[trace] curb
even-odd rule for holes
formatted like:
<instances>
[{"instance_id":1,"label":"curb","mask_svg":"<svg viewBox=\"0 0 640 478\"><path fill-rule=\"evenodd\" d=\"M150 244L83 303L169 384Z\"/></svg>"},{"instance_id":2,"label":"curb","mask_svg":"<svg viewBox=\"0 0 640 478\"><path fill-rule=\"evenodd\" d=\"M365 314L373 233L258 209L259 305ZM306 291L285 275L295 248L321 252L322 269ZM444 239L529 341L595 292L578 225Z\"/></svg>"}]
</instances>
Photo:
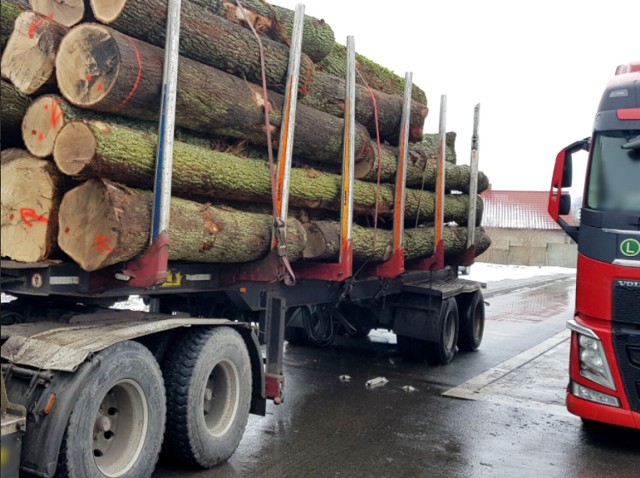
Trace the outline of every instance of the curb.
<instances>
[{"instance_id":1,"label":"curb","mask_svg":"<svg viewBox=\"0 0 640 478\"><path fill-rule=\"evenodd\" d=\"M575 274L563 274L559 275L538 277L538 280L534 279L517 283L502 287L493 289L485 289L483 292L483 297L487 298L508 293L520 289L537 287L546 285L554 282L561 281L571 278L575 278Z\"/></svg>"}]
</instances>

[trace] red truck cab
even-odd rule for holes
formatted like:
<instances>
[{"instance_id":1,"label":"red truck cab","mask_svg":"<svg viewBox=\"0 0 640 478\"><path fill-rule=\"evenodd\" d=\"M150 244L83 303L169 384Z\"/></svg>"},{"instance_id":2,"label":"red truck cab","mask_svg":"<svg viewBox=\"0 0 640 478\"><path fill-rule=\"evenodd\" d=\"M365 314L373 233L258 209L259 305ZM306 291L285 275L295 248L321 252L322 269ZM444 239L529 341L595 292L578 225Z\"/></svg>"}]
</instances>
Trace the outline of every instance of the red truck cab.
<instances>
[{"instance_id":1,"label":"red truck cab","mask_svg":"<svg viewBox=\"0 0 640 478\"><path fill-rule=\"evenodd\" d=\"M567 405L569 411L587 421L595 421L640 429L640 61L620 66L604 92L597 113L591 138L576 142L561 151L556 159L549 200L549 214L578 244L575 318L568 321L568 328L572 330ZM561 190L571 186L572 154L587 149L589 157L579 226L570 226L562 217L570 212L571 198Z\"/></svg>"}]
</instances>

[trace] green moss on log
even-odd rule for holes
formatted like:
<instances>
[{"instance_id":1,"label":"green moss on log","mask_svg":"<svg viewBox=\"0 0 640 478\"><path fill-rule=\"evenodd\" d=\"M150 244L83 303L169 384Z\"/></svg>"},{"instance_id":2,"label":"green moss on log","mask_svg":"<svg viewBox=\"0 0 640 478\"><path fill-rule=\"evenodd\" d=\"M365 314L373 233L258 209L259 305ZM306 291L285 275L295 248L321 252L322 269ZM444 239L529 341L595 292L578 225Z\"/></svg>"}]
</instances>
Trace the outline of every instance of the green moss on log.
<instances>
[{"instance_id":1,"label":"green moss on log","mask_svg":"<svg viewBox=\"0 0 640 478\"><path fill-rule=\"evenodd\" d=\"M394 73L390 70L372 61L360 54L356 54L356 66L370 87L392 95L404 95L404 78ZM335 43L331 52L325 59L317 65L317 69L340 77L346 77L346 47L337 43ZM413 84L412 93L412 99L417 102L426 105L427 101L425 93L417 85ZM360 75L356 75L356 82L363 84Z\"/></svg>"},{"instance_id":2,"label":"green moss on log","mask_svg":"<svg viewBox=\"0 0 640 478\"><path fill-rule=\"evenodd\" d=\"M150 232L153 196L151 192L131 188L104 180L90 180L65 194L60 207L60 232L58 238L59 246L85 270L90 271L133 259L147 250ZM226 207L216 207L172 197L170 205L171 222L168 232L170 244L169 260L221 263L236 263L253 261L263 258L271 249L271 227L274 219L268 214L249 213ZM294 261L300 258L306 242L306 234L301 224L294 219L289 219L287 227L287 241L290 260Z\"/></svg>"},{"instance_id":3,"label":"green moss on log","mask_svg":"<svg viewBox=\"0 0 640 478\"><path fill-rule=\"evenodd\" d=\"M2 0L0 4L0 53L2 53L13 30L15 21L19 15L23 10L21 7L19 2L8 0Z\"/></svg>"},{"instance_id":4,"label":"green moss on log","mask_svg":"<svg viewBox=\"0 0 640 478\"><path fill-rule=\"evenodd\" d=\"M262 0L242 0L242 5L249 20L258 32L289 46L292 35L293 21L295 12L289 9L275 5L271 5ZM333 29L323 20L305 15L304 24L304 30L302 42L302 51L310 57L313 62L319 62L328 56L333 47L335 39ZM246 23L243 14L238 8L235 0L190 0L190 1L206 8L215 14L221 16L230 21L246 27Z\"/></svg>"},{"instance_id":5,"label":"green moss on log","mask_svg":"<svg viewBox=\"0 0 640 478\"><path fill-rule=\"evenodd\" d=\"M3 148L22 145L22 139L20 131L21 124L24 116L30 103L30 99L19 91L16 87L4 80L0 80L0 100L1 140Z\"/></svg>"},{"instance_id":6,"label":"green moss on log","mask_svg":"<svg viewBox=\"0 0 640 478\"><path fill-rule=\"evenodd\" d=\"M155 134L120 126L114 123L88 122L87 126L96 143L95 152L84 157L75 157L72 146L78 143L87 143L86 135L76 137L73 131L75 123L69 124L59 133L54 150L54 159L63 172L72 171L78 178L103 177L137 187L151 187L155 168L155 147L157 138ZM172 192L178 196L264 203L271 204L271 188L268 163L254 159L242 159L232 155L176 141L174 145ZM309 168L293 168L291 172L290 203L293 207L318 208L335 211L339 209L342 177ZM373 215L377 196L379 200L379 213L387 216L393 213L394 199L393 186L382 184L377 194L376 185L356 180L354 184L354 209L357 214ZM433 219L435 208L434 193L408 189L406 196L406 215L410 218ZM468 195L448 195L445 202L445 221L453 221L462 224L467 222ZM478 200L478 224L482 215L482 201Z\"/></svg>"}]
</instances>

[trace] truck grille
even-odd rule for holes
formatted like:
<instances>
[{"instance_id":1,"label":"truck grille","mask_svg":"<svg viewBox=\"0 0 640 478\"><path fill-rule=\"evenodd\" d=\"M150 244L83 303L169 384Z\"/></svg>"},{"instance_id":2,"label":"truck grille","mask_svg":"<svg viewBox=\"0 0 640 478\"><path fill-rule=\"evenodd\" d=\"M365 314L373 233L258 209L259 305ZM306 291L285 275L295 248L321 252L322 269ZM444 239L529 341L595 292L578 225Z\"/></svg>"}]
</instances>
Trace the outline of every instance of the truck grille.
<instances>
[{"instance_id":1,"label":"truck grille","mask_svg":"<svg viewBox=\"0 0 640 478\"><path fill-rule=\"evenodd\" d=\"M614 322L613 327L613 343L621 377L626 394L628 398L631 409L640 413L640 325L624 324Z\"/></svg>"},{"instance_id":2,"label":"truck grille","mask_svg":"<svg viewBox=\"0 0 640 478\"><path fill-rule=\"evenodd\" d=\"M640 282L631 280L627 281L623 280L615 280L613 283L613 304L612 317L613 321L632 323L640 324Z\"/></svg>"}]
</instances>

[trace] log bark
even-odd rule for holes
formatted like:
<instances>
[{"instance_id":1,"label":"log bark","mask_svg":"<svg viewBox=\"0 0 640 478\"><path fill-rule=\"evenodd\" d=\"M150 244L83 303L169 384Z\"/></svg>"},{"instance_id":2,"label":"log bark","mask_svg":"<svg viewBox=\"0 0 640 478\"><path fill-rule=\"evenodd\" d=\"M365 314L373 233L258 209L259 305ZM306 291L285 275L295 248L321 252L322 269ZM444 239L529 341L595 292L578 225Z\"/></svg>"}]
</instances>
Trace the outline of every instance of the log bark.
<instances>
[{"instance_id":1,"label":"log bark","mask_svg":"<svg viewBox=\"0 0 640 478\"><path fill-rule=\"evenodd\" d=\"M47 259L55 248L58 225L58 210L61 198L68 181L56 168L52 162L39 159L32 156L24 150L11 149L2 151L1 172L1 233L0 244L2 257L25 262L37 262Z\"/></svg>"},{"instance_id":2,"label":"log bark","mask_svg":"<svg viewBox=\"0 0 640 478\"><path fill-rule=\"evenodd\" d=\"M403 97L398 95L391 95L375 90L371 90L376 99L375 109L369 90L357 84L356 90L355 109L356 121L365 126L374 139L376 135L376 111L381 139L395 145L399 142L402 117ZM301 99L301 103L311 107L341 118L344 116L345 78L322 72L318 72L314 77L313 83L309 89L309 93ZM422 140L424 124L428 111L427 106L414 101L411 104L409 140L413 142Z\"/></svg>"},{"instance_id":3,"label":"log bark","mask_svg":"<svg viewBox=\"0 0 640 478\"><path fill-rule=\"evenodd\" d=\"M420 188L424 179L424 185L426 190L435 190L436 181L437 149L427 148L423 145L411 144L408 151L406 173L406 185ZM378 161L380 160L381 182L394 182L398 155L398 148L382 145L380 157L377 153L377 146L373 145L377 158L373 161L362 161L355 166L355 177L364 181L377 182L378 174ZM469 189L470 169L469 165L456 165L446 161L445 166L445 186L447 190L455 190L468 193ZM478 173L478 194L488 188L489 182L488 177L482 172ZM447 155L451 154L455 155L455 151L448 145Z\"/></svg>"},{"instance_id":4,"label":"log bark","mask_svg":"<svg viewBox=\"0 0 640 478\"><path fill-rule=\"evenodd\" d=\"M393 95L398 95L403 96L404 92L404 78L359 54L356 54L356 67L359 72L356 76L356 82L363 85L366 83L372 88ZM323 61L316 65L316 69L340 77L346 77L346 47L337 43L335 43L331 52ZM427 99L425 93L417 85L413 84L412 93L412 99L422 104L427 104Z\"/></svg>"},{"instance_id":5,"label":"log bark","mask_svg":"<svg viewBox=\"0 0 640 478\"><path fill-rule=\"evenodd\" d=\"M145 120L157 120L162 80L163 51L103 26L92 24L84 24L76 27L62 41L57 59L57 75L59 87L66 99L78 106ZM176 125L208 135L245 139L258 145L266 145L262 88L215 69L185 58L181 58L178 79ZM297 107L295 138L293 153L297 158L340 164L342 159L343 120L302 105ZM272 137L277 141L283 102L282 95L271 92L269 96ZM356 160L366 159L373 154L367 130L362 125L356 125Z\"/></svg>"},{"instance_id":6,"label":"log bark","mask_svg":"<svg viewBox=\"0 0 640 478\"><path fill-rule=\"evenodd\" d=\"M292 34L294 11L275 5L271 5L262 0L243 0L241 3L247 17L258 32L273 39L289 45ZM313 62L320 62L331 52L335 39L333 29L323 20L305 15L302 45L302 51L310 57ZM215 14L223 17L227 20L248 28L246 21L235 0L191 0L192 2L208 9Z\"/></svg>"},{"instance_id":7,"label":"log bark","mask_svg":"<svg viewBox=\"0 0 640 478\"><path fill-rule=\"evenodd\" d=\"M74 122L65 126L57 136L54 148L54 160L61 171L78 179L102 177L137 187L151 187L155 169L155 148L158 140L155 134L136 130L114 124L91 121L83 123ZM242 159L232 155L184 143L178 141L174 143L172 192L177 196L271 204L271 187L268 164L263 160ZM291 172L290 203L293 207L317 208L335 211L339 208L342 182L340 176L308 168L293 168ZM393 187L387 184L381 185L380 191L376 194L376 185L356 180L354 186L354 208L357 214L372 215L378 196L380 214L389 216L393 210ZM434 218L435 203L434 194L426 191L408 190L406 197L406 214L408 218L415 218L420 208L420 218L426 220ZM447 196L445 207L445 221L467 222L468 197L464 195ZM478 221L482 215L482 202L478 200Z\"/></svg>"},{"instance_id":8,"label":"log bark","mask_svg":"<svg viewBox=\"0 0 640 478\"><path fill-rule=\"evenodd\" d=\"M69 27L73 26L80 22L87 17L88 12L85 5L85 0L29 0L33 10L51 19L64 26Z\"/></svg>"},{"instance_id":9,"label":"log bark","mask_svg":"<svg viewBox=\"0 0 640 478\"><path fill-rule=\"evenodd\" d=\"M3 51L10 36L13 31L16 19L23 10L21 3L14 0L2 0L0 4L0 53Z\"/></svg>"},{"instance_id":10,"label":"log bark","mask_svg":"<svg viewBox=\"0 0 640 478\"><path fill-rule=\"evenodd\" d=\"M20 127L30 102L30 99L19 91L15 86L6 81L0 79L0 98L1 138L2 144L5 148L9 145L17 145L21 144Z\"/></svg>"},{"instance_id":11,"label":"log bark","mask_svg":"<svg viewBox=\"0 0 640 478\"><path fill-rule=\"evenodd\" d=\"M353 254L354 262L361 263L365 261L375 263L384 262L390 258L393 250L393 232L388 230L378 229L375 233L375 238L373 228L367 228L357 225L353 225ZM340 224L334 221L315 221L304 225L307 232L307 246L303 253L304 259L319 261L336 261L340 251L339 234ZM405 259L409 260L429 257L433 255L435 231L432 227L405 229L404 243ZM443 228L443 237L445 244L445 260L452 260L466 252L467 231L465 227L454 226ZM476 258L489 248L491 241L483 228L477 228L476 233Z\"/></svg>"},{"instance_id":12,"label":"log bark","mask_svg":"<svg viewBox=\"0 0 640 478\"><path fill-rule=\"evenodd\" d=\"M1 63L2 77L8 79L21 91L26 94L35 94L55 82L54 70L57 51L63 36L67 33L67 28L46 17L30 11L26 11L20 14L15 22L15 27L3 52Z\"/></svg>"},{"instance_id":13,"label":"log bark","mask_svg":"<svg viewBox=\"0 0 640 478\"><path fill-rule=\"evenodd\" d=\"M90 271L133 259L143 253L148 246L151 223L152 204L153 196L151 192L133 189L104 180L91 180L66 193L61 203L59 216L60 226L58 241L60 248L85 270ZM273 219L270 215L244 212L225 207L216 207L172 197L170 208L171 219L168 233L170 242L169 259L218 263L237 263L259 260L270 251ZM292 218L287 224L287 239L289 258L293 261L300 258L306 242L305 232L300 223Z\"/></svg>"},{"instance_id":14,"label":"log bark","mask_svg":"<svg viewBox=\"0 0 640 478\"><path fill-rule=\"evenodd\" d=\"M184 56L261 85L262 75L259 46L252 32L213 13L209 9L195 3L185 0L181 6L180 54ZM118 31L159 47L164 48L165 44L167 0L92 0L91 4L96 19ZM287 81L289 58L289 48L283 44L264 37L262 43L264 48L266 81L270 89L283 92ZM303 54L301 59L300 74L300 91L303 95L312 80L314 67L310 58Z\"/></svg>"}]
</instances>

